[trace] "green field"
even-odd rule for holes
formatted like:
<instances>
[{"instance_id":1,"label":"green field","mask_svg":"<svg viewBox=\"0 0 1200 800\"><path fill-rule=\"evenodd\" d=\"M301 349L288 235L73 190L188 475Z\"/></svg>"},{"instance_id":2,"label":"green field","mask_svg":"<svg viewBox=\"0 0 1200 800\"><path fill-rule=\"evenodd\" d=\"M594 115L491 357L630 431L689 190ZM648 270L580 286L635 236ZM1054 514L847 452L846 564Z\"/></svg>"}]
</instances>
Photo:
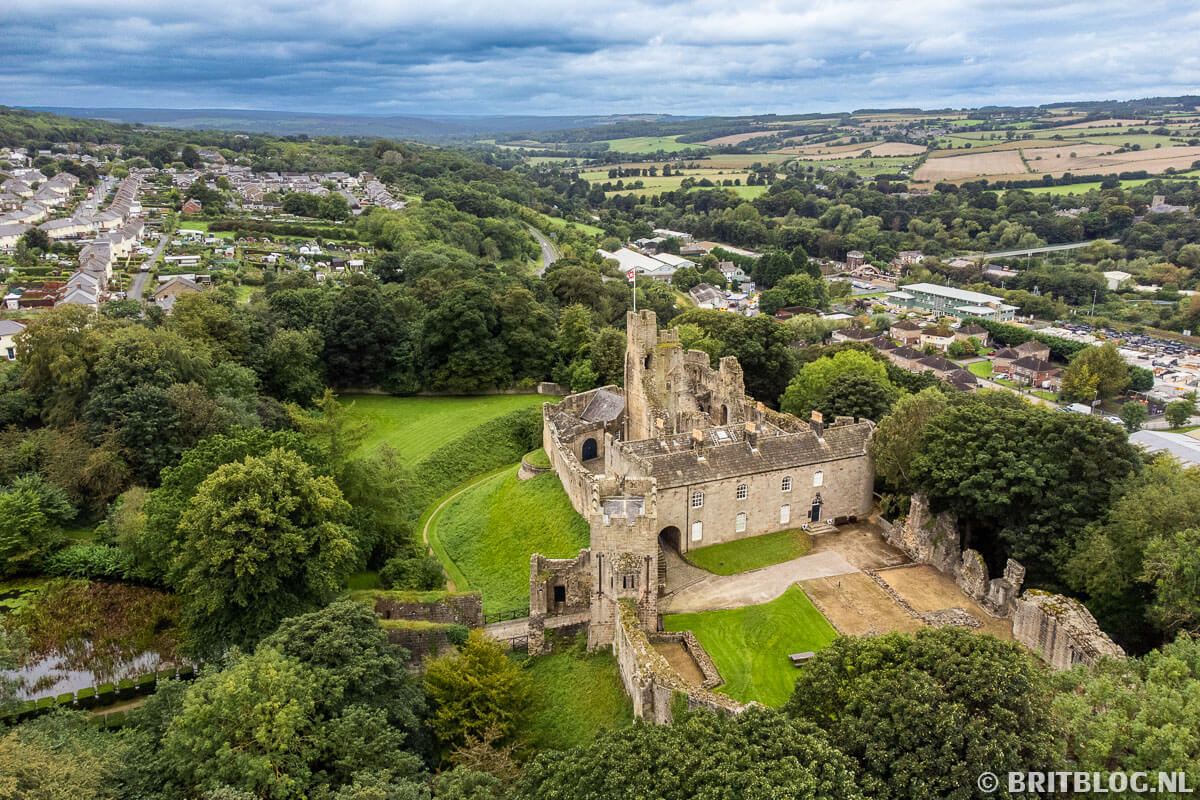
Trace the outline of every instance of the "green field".
<instances>
[{"instance_id":1,"label":"green field","mask_svg":"<svg viewBox=\"0 0 1200 800\"><path fill-rule=\"evenodd\" d=\"M525 670L533 682L533 697L524 729L534 750L561 749L589 745L600 731L624 728L632 724L632 705L624 690L615 658L607 649L588 655L582 647L576 646L547 655L535 657L525 662Z\"/></svg>"},{"instance_id":2,"label":"green field","mask_svg":"<svg viewBox=\"0 0 1200 800\"><path fill-rule=\"evenodd\" d=\"M526 481L517 481L515 466L485 479L453 499L433 519L429 527L429 537L437 540L471 588L482 590L484 610L489 613L521 607L529 601L529 557L536 552L552 558L575 557L589 542L589 525L573 508L555 472L544 473ZM460 592L468 586L455 585Z\"/></svg>"},{"instance_id":3,"label":"green field","mask_svg":"<svg viewBox=\"0 0 1200 800\"><path fill-rule=\"evenodd\" d=\"M604 235L604 230L598 227L588 224L566 220L561 218L547 216L543 214L541 217L549 228L564 228L568 226L573 226L590 235Z\"/></svg>"},{"instance_id":4,"label":"green field","mask_svg":"<svg viewBox=\"0 0 1200 800\"><path fill-rule=\"evenodd\" d=\"M661 136L659 137L631 137L599 141L597 144L608 144L610 151L637 154L648 154L660 151L671 152L693 149L706 149L704 145L677 142L675 136Z\"/></svg>"},{"instance_id":5,"label":"green field","mask_svg":"<svg viewBox=\"0 0 1200 800\"><path fill-rule=\"evenodd\" d=\"M791 695L799 672L787 656L792 653L821 650L838 635L798 586L793 586L777 599L765 604L734 609L663 616L663 624L666 631L691 630L712 658L725 682L718 690L742 702L757 701L769 706L782 706Z\"/></svg>"},{"instance_id":6,"label":"green field","mask_svg":"<svg viewBox=\"0 0 1200 800\"><path fill-rule=\"evenodd\" d=\"M341 401L352 402L355 415L371 422L371 429L363 445L363 450L373 450L383 443L397 449L408 463L416 463L439 447L452 441L480 424L514 410L538 406L555 398L539 395L499 395L460 397L395 397L383 395L344 395Z\"/></svg>"},{"instance_id":7,"label":"green field","mask_svg":"<svg viewBox=\"0 0 1200 800\"><path fill-rule=\"evenodd\" d=\"M811 550L811 540L807 533L798 529L781 531L691 550L687 554L688 560L709 572L720 575L730 575L779 563L803 556Z\"/></svg>"}]
</instances>

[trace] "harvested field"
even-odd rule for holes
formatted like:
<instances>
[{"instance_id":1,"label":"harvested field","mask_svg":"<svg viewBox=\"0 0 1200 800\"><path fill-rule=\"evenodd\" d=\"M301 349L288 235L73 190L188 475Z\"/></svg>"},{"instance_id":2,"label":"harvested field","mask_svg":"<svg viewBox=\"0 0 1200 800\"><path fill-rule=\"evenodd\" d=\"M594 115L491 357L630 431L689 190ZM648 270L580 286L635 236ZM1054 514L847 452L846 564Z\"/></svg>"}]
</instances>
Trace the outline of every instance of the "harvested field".
<instances>
[{"instance_id":1,"label":"harvested field","mask_svg":"<svg viewBox=\"0 0 1200 800\"><path fill-rule=\"evenodd\" d=\"M1200 146L1180 146L1149 150L1133 151L1108 155L1074 159L1066 163L1056 159L1052 169L1044 169L1048 174L1059 175L1068 171L1079 174L1145 170L1152 174L1159 174L1169 167L1182 171L1189 170L1193 162L1200 160ZM1047 167L1052 166L1043 161L1042 165Z\"/></svg>"},{"instance_id":2,"label":"harvested field","mask_svg":"<svg viewBox=\"0 0 1200 800\"><path fill-rule=\"evenodd\" d=\"M1116 145L1080 143L1075 145L1068 145L1053 147L1043 147L1023 148L1022 150L1027 160L1031 162L1040 157L1044 160L1057 160L1060 155L1062 159L1069 159L1074 152L1076 158L1093 157L1112 152L1116 149ZM1040 172L1031 163L1030 167Z\"/></svg>"},{"instance_id":3,"label":"harvested field","mask_svg":"<svg viewBox=\"0 0 1200 800\"><path fill-rule=\"evenodd\" d=\"M977 604L964 594L953 579L930 566L924 565L885 570L878 573L881 578L918 612L934 611L958 607L963 608L983 624L976 631L990 633L1002 639L1012 639L1012 623L1008 620L1001 620L991 617Z\"/></svg>"},{"instance_id":4,"label":"harvested field","mask_svg":"<svg viewBox=\"0 0 1200 800\"><path fill-rule=\"evenodd\" d=\"M913 175L915 181L931 181L965 179L977 176L986 176L1027 172L1019 153L1013 150L978 153L942 158L929 158Z\"/></svg>"},{"instance_id":5,"label":"harvested field","mask_svg":"<svg viewBox=\"0 0 1200 800\"><path fill-rule=\"evenodd\" d=\"M925 146L911 143L899 142L884 142L884 143L873 145L868 148L874 156L908 156L917 155L925 152L927 148Z\"/></svg>"},{"instance_id":6,"label":"harvested field","mask_svg":"<svg viewBox=\"0 0 1200 800\"><path fill-rule=\"evenodd\" d=\"M801 582L802 587L813 603L841 634L856 636L890 632L915 632L924 624L908 613L886 592L866 574L861 572L838 576L812 579Z\"/></svg>"},{"instance_id":7,"label":"harvested field","mask_svg":"<svg viewBox=\"0 0 1200 800\"><path fill-rule=\"evenodd\" d=\"M729 135L715 138L701 142L700 144L712 146L729 145L736 145L752 139L768 136L775 135L778 131L753 131Z\"/></svg>"},{"instance_id":8,"label":"harvested field","mask_svg":"<svg viewBox=\"0 0 1200 800\"><path fill-rule=\"evenodd\" d=\"M1141 119L1107 119L1103 120L1095 120L1070 124L1059 126L1059 129L1072 129L1102 127L1114 127L1119 123L1124 126L1144 126L1150 124L1147 120Z\"/></svg>"}]
</instances>

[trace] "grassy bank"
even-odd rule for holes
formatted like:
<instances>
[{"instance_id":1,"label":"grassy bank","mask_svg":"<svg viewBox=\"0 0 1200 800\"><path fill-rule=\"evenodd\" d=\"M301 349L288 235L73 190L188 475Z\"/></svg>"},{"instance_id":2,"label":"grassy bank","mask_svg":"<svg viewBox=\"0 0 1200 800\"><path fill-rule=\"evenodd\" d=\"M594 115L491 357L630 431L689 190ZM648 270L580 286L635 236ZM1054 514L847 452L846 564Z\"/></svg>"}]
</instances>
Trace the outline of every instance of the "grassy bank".
<instances>
[{"instance_id":1,"label":"grassy bank","mask_svg":"<svg viewBox=\"0 0 1200 800\"><path fill-rule=\"evenodd\" d=\"M687 555L688 560L705 570L720 575L730 575L791 560L807 554L811 549L811 540L807 533L799 529L791 529L691 550Z\"/></svg>"},{"instance_id":2,"label":"grassy bank","mask_svg":"<svg viewBox=\"0 0 1200 800\"><path fill-rule=\"evenodd\" d=\"M563 749L590 744L600 731L626 727L632 723L632 705L624 690L614 656L607 649L589 655L580 647L572 647L566 650L530 659L524 665L535 687L525 731L534 750Z\"/></svg>"}]
</instances>

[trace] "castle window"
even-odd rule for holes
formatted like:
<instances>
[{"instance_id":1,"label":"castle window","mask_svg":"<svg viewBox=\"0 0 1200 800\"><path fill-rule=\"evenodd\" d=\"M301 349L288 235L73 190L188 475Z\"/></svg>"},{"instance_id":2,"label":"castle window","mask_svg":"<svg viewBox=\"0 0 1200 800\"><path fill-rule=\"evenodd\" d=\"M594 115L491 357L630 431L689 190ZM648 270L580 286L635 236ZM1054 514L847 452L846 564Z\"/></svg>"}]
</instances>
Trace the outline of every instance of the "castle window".
<instances>
[{"instance_id":1,"label":"castle window","mask_svg":"<svg viewBox=\"0 0 1200 800\"><path fill-rule=\"evenodd\" d=\"M622 590L636 590L638 587L638 572L622 573Z\"/></svg>"},{"instance_id":2,"label":"castle window","mask_svg":"<svg viewBox=\"0 0 1200 800\"><path fill-rule=\"evenodd\" d=\"M692 524L691 540L694 542L702 541L702 522L697 521Z\"/></svg>"},{"instance_id":3,"label":"castle window","mask_svg":"<svg viewBox=\"0 0 1200 800\"><path fill-rule=\"evenodd\" d=\"M782 479L781 490L784 492L790 492L792 488L792 480L791 476L786 476Z\"/></svg>"},{"instance_id":4,"label":"castle window","mask_svg":"<svg viewBox=\"0 0 1200 800\"><path fill-rule=\"evenodd\" d=\"M739 533L744 532L747 526L747 514L743 512L739 512L736 516L735 521L735 531Z\"/></svg>"},{"instance_id":5,"label":"castle window","mask_svg":"<svg viewBox=\"0 0 1200 800\"><path fill-rule=\"evenodd\" d=\"M695 491L692 493L691 504L692 508L702 508L704 501L704 493L700 491Z\"/></svg>"},{"instance_id":6,"label":"castle window","mask_svg":"<svg viewBox=\"0 0 1200 800\"><path fill-rule=\"evenodd\" d=\"M553 598L555 603L561 603L565 602L566 598L565 586L557 585L553 587Z\"/></svg>"},{"instance_id":7,"label":"castle window","mask_svg":"<svg viewBox=\"0 0 1200 800\"><path fill-rule=\"evenodd\" d=\"M747 498L748 494L748 489L746 484L739 484L736 489L736 499L743 500Z\"/></svg>"},{"instance_id":8,"label":"castle window","mask_svg":"<svg viewBox=\"0 0 1200 800\"><path fill-rule=\"evenodd\" d=\"M821 487L823 484L823 472L819 470L814 473L813 478L813 487Z\"/></svg>"}]
</instances>

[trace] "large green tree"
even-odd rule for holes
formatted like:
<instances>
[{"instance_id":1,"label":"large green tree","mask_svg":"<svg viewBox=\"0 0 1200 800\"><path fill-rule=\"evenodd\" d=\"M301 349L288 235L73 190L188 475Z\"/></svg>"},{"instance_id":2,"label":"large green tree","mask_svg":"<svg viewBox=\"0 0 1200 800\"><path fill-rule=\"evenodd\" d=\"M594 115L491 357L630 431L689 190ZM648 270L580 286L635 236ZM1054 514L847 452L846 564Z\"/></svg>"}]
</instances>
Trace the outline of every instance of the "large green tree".
<instances>
[{"instance_id":1,"label":"large green tree","mask_svg":"<svg viewBox=\"0 0 1200 800\"><path fill-rule=\"evenodd\" d=\"M192 649L202 653L218 652L232 644L249 647L273 629L281 619L317 607L335 595L354 562L355 542L346 521L351 510L332 478L317 475L296 453L275 449L262 457L253 456L219 467L201 483L179 522L179 551L173 571L174 587L184 600L183 617Z\"/></svg>"},{"instance_id":2,"label":"large green tree","mask_svg":"<svg viewBox=\"0 0 1200 800\"><path fill-rule=\"evenodd\" d=\"M804 365L788 384L781 401L781 410L807 419L811 410L815 409L827 395L834 380L843 375L856 374L887 384L887 370L882 362L859 350L844 350L829 357L819 358Z\"/></svg>"},{"instance_id":3,"label":"large green tree","mask_svg":"<svg viewBox=\"0 0 1200 800\"><path fill-rule=\"evenodd\" d=\"M914 635L896 633L870 638L841 637L807 664L786 707L787 714L822 728L836 747L856 761L859 780L867 797L920 800L927 798L984 798L992 796L977 788L977 777L986 770L1002 775L1009 770L1047 770L1056 764L1052 724L1048 712L1049 694L1044 672L1022 646L960 628L923 629Z\"/></svg>"},{"instance_id":4,"label":"large green tree","mask_svg":"<svg viewBox=\"0 0 1200 800\"><path fill-rule=\"evenodd\" d=\"M1091 403L1097 397L1102 400L1114 397L1124 390L1130 383L1129 369L1111 342L1099 347L1089 347L1078 352L1072 359L1063 376L1063 398L1075 402Z\"/></svg>"},{"instance_id":5,"label":"large green tree","mask_svg":"<svg viewBox=\"0 0 1200 800\"><path fill-rule=\"evenodd\" d=\"M840 415L853 417L857 420L865 419L876 421L883 419L888 413L898 397L898 392L887 379L850 371L833 379L825 394L818 403L817 407L828 420Z\"/></svg>"},{"instance_id":6,"label":"large green tree","mask_svg":"<svg viewBox=\"0 0 1200 800\"><path fill-rule=\"evenodd\" d=\"M927 424L949 406L946 394L933 386L913 395L902 396L895 404L891 413L879 421L871 443L871 451L877 475L902 494L910 494L913 488L909 473L912 459L920 445L920 438Z\"/></svg>"}]
</instances>

